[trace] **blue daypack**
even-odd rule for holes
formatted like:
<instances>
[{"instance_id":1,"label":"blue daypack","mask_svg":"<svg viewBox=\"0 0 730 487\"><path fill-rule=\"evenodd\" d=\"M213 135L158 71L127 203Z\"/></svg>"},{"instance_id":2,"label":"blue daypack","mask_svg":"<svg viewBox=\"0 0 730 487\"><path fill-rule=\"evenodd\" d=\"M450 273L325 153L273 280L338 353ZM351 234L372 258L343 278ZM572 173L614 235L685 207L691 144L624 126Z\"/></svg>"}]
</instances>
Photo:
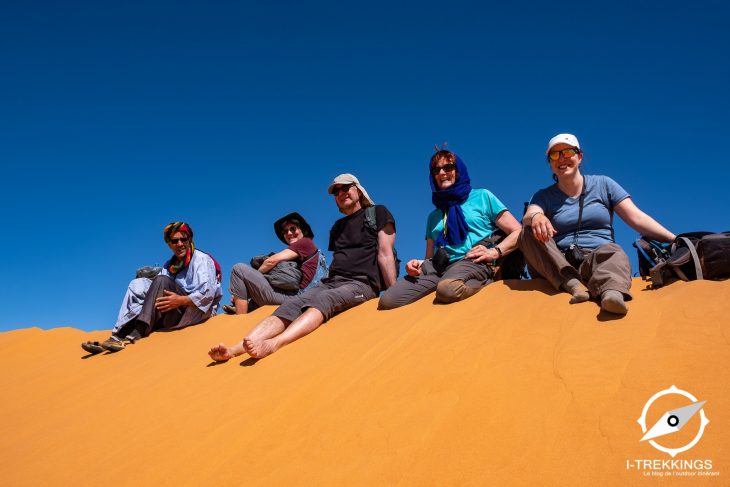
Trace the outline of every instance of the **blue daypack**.
<instances>
[{"instance_id":1,"label":"blue daypack","mask_svg":"<svg viewBox=\"0 0 730 487\"><path fill-rule=\"evenodd\" d=\"M318 249L316 253L306 259L302 264L302 265L310 259L317 258L317 266L315 274L309 284L305 288L300 290L299 295L309 289L319 285L322 279L328 277L328 268L325 256L322 251Z\"/></svg>"}]
</instances>

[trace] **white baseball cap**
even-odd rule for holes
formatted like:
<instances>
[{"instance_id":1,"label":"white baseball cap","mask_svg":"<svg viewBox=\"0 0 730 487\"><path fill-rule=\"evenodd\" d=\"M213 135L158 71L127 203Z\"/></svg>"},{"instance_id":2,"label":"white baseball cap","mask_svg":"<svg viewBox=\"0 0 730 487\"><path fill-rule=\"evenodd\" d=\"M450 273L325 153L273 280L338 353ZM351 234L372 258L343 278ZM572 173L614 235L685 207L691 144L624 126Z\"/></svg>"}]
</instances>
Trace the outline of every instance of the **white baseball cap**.
<instances>
[{"instance_id":1,"label":"white baseball cap","mask_svg":"<svg viewBox=\"0 0 730 487\"><path fill-rule=\"evenodd\" d=\"M557 135L550 139L546 152L547 155L554 146L561 143L567 144L576 148L580 149L580 145L576 136L572 134L564 133Z\"/></svg>"}]
</instances>

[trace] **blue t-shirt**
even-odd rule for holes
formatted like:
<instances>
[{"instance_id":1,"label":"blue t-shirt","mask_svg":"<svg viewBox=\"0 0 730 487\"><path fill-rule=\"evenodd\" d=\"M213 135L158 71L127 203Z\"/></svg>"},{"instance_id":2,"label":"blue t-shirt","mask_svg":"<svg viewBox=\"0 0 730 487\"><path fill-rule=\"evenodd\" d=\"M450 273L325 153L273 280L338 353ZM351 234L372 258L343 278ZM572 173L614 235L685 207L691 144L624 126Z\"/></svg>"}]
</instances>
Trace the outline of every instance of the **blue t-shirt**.
<instances>
[{"instance_id":1,"label":"blue t-shirt","mask_svg":"<svg viewBox=\"0 0 730 487\"><path fill-rule=\"evenodd\" d=\"M620 185L607 176L593 175L585 175L585 192L581 228L578 234L577 243L581 248L592 249L608 243L614 242L612 222L613 208L619 203L630 196ZM550 220L557 233L553 238L560 249L567 249L573 241L573 236L578 224L579 208L579 197L572 198L561 191L556 183L535 193L530 203L539 206Z\"/></svg>"},{"instance_id":2,"label":"blue t-shirt","mask_svg":"<svg viewBox=\"0 0 730 487\"><path fill-rule=\"evenodd\" d=\"M492 234L497 228L495 221L499 214L507 209L503 203L487 189L472 189L467 199L461 206L469 231L465 240L461 245L455 246L448 245L444 246L450 257L450 263L464 258L465 254L478 242ZM426 238L436 240L443 228L443 211L436 209L429 214L427 221ZM448 230L448 219L447 221L447 232Z\"/></svg>"}]
</instances>

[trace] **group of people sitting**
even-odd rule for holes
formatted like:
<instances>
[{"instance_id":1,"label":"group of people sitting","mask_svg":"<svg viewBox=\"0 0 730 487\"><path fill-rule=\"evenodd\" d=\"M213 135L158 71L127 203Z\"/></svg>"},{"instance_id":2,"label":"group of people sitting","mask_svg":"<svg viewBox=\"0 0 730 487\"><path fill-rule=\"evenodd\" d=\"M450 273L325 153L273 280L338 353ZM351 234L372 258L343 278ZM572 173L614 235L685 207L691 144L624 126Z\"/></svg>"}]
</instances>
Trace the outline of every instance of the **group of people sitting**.
<instances>
[{"instance_id":1,"label":"group of people sitting","mask_svg":"<svg viewBox=\"0 0 730 487\"><path fill-rule=\"evenodd\" d=\"M501 276L510 253L521 250L532 278L544 278L557 289L569 293L571 305L595 298L605 312L625 316L631 295L631 270L628 256L614 241L612 220L615 211L635 231L658 241L671 242L676 236L636 206L626 191L608 176L582 175L583 150L573 134L558 134L549 141L546 154L555 183L534 193L520 223L499 199L487 189L472 188L467 166L456 153L443 149L431 156L427 170L434 209L427 217L425 259L410 259L405 266L407 275L399 280L395 251L395 218L385 206L376 204L353 174L339 174L327 188L343 216L331 227L328 248L334 255L326 278L318 275L322 255L315 245L311 227L299 213L291 213L274 222L275 235L288 247L262 258L254 265L236 264L230 273L231 304L223 307L229 314L242 314L262 305L279 305L272 314L256 325L239 343L214 345L208 352L213 361L225 361L243 354L259 359L308 334L339 313L380 295L378 309L385 310L407 305L435 291L434 302L446 304L466 299ZM130 283L111 336L105 342L84 342L81 347L90 353L115 352L156 330L172 330L203 322L215 312L222 296L220 268L212 257L194 247L192 230L186 222L174 222L164 228L164 239L174 254L155 278L137 278ZM269 276L282 263L294 263L299 283L281 290Z\"/></svg>"}]
</instances>

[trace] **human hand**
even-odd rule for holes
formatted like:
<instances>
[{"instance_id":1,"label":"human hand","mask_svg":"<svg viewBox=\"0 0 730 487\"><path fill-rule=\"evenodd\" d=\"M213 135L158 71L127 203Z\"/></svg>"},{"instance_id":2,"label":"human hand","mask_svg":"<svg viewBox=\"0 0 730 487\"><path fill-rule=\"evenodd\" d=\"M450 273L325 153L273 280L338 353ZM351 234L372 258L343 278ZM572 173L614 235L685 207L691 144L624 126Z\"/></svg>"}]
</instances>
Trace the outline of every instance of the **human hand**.
<instances>
[{"instance_id":1,"label":"human hand","mask_svg":"<svg viewBox=\"0 0 730 487\"><path fill-rule=\"evenodd\" d=\"M484 261L492 261L497 260L500 256L499 252L493 248L487 248L483 245L476 245L466 253L465 258L473 260L476 263Z\"/></svg>"},{"instance_id":2,"label":"human hand","mask_svg":"<svg viewBox=\"0 0 730 487\"><path fill-rule=\"evenodd\" d=\"M414 277L418 276L422 273L420 268L424 260L412 259L406 265L406 270L409 275Z\"/></svg>"},{"instance_id":3,"label":"human hand","mask_svg":"<svg viewBox=\"0 0 730 487\"><path fill-rule=\"evenodd\" d=\"M184 297L170 291L164 290L163 292L164 296L158 297L155 301L155 305L156 309L162 312L166 312L177 308L184 305Z\"/></svg>"},{"instance_id":4,"label":"human hand","mask_svg":"<svg viewBox=\"0 0 730 487\"><path fill-rule=\"evenodd\" d=\"M550 221L544 214L540 213L532 218L531 226L534 237L541 242L546 243L557 233Z\"/></svg>"}]
</instances>

